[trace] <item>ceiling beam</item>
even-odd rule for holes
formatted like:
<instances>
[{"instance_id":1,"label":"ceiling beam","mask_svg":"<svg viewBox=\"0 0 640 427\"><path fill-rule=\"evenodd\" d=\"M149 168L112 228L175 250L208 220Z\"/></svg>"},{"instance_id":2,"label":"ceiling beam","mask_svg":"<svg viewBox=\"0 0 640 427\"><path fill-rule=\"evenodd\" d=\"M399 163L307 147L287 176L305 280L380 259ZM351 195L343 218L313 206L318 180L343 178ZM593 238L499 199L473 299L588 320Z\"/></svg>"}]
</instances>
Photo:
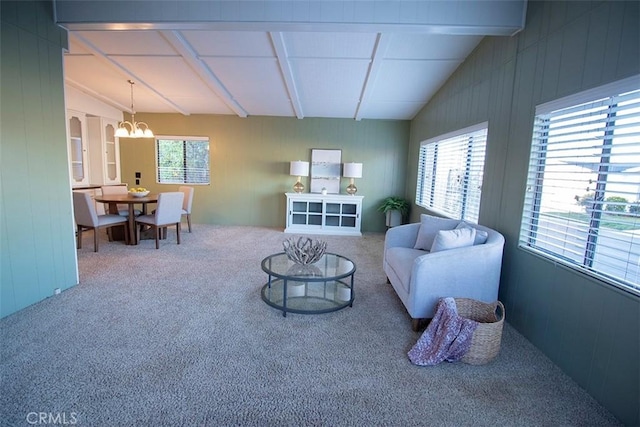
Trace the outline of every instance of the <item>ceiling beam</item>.
<instances>
[{"instance_id":1,"label":"ceiling beam","mask_svg":"<svg viewBox=\"0 0 640 427\"><path fill-rule=\"evenodd\" d=\"M268 32L277 57L278 63L289 97L291 104L298 119L303 119L304 115L296 85L291 65L288 59L288 54L283 34L280 32Z\"/></svg>"},{"instance_id":2,"label":"ceiling beam","mask_svg":"<svg viewBox=\"0 0 640 427\"><path fill-rule=\"evenodd\" d=\"M73 32L69 32L69 37L72 38L90 52L98 59L109 66L116 69L122 73L129 79L134 80L136 84L144 87L159 98L163 102L171 107L171 108L184 115L190 115L190 113L172 101L165 97L159 92L130 70L111 58L85 38L78 34ZM133 113L130 108L126 108L126 111Z\"/></svg>"},{"instance_id":3,"label":"ceiling beam","mask_svg":"<svg viewBox=\"0 0 640 427\"><path fill-rule=\"evenodd\" d=\"M356 111L355 120L360 121L366 108L366 102L376 81L378 74L386 53L387 49L389 45L391 36L386 36L381 33L377 33L376 42L372 54L371 60L367 72Z\"/></svg>"},{"instance_id":4,"label":"ceiling beam","mask_svg":"<svg viewBox=\"0 0 640 427\"><path fill-rule=\"evenodd\" d=\"M294 31L419 32L423 33L510 36L524 28L528 0L486 0L480 1L458 0L404 0L398 1L352 0L329 1L325 0L247 0L240 2L225 0L145 0L143 6L131 1L131 7L121 7L127 2L112 0L55 0L54 5L54 15L58 24L75 31L84 30L161 29L222 30L278 32Z\"/></svg>"},{"instance_id":5,"label":"ceiling beam","mask_svg":"<svg viewBox=\"0 0 640 427\"><path fill-rule=\"evenodd\" d=\"M229 109L236 113L239 117L246 118L248 113L233 96L205 63L199 57L196 51L182 35L179 31L174 30L170 31L160 31L160 33L165 39L181 56L186 61L189 66L202 80L222 101Z\"/></svg>"}]
</instances>

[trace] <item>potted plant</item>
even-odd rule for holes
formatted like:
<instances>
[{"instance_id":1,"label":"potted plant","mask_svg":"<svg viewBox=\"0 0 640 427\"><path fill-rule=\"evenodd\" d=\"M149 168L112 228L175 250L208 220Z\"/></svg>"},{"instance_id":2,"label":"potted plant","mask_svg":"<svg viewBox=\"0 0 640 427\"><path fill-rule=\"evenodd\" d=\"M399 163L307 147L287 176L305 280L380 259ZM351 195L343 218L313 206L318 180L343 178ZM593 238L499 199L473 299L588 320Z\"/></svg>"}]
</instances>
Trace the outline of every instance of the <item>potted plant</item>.
<instances>
[{"instance_id":1,"label":"potted plant","mask_svg":"<svg viewBox=\"0 0 640 427\"><path fill-rule=\"evenodd\" d=\"M404 217L408 214L410 206L408 201L401 197L391 196L384 199L382 203L377 209L386 215L386 221L385 223L387 227L392 227L401 225Z\"/></svg>"}]
</instances>

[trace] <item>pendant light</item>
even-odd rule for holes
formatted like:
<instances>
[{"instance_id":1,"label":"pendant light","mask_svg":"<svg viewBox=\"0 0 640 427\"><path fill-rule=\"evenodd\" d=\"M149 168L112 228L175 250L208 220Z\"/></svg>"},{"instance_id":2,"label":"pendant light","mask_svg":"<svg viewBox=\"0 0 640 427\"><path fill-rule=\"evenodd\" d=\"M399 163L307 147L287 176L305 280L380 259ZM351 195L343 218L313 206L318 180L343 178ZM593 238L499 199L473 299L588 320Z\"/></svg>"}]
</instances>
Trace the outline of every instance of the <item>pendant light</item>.
<instances>
[{"instance_id":1,"label":"pendant light","mask_svg":"<svg viewBox=\"0 0 640 427\"><path fill-rule=\"evenodd\" d=\"M135 83L131 80L127 80L131 87L131 121L125 121L121 122L115 134L116 137L141 138L143 137L148 138L153 138L154 134L149 128L147 124L143 122L135 122L135 113L133 97L133 86Z\"/></svg>"}]
</instances>

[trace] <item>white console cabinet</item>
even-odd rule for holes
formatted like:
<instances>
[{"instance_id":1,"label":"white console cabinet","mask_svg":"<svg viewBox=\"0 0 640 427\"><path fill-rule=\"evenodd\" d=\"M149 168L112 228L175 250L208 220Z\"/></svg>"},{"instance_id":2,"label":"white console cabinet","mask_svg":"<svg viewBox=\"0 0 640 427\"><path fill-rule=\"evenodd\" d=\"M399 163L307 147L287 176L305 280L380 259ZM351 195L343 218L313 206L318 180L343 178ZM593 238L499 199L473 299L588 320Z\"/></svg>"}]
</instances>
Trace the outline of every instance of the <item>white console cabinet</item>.
<instances>
[{"instance_id":1,"label":"white console cabinet","mask_svg":"<svg viewBox=\"0 0 640 427\"><path fill-rule=\"evenodd\" d=\"M363 196L358 196L331 194L324 195L313 193L286 193L287 205L287 213L285 233L310 234L325 234L361 236L361 216Z\"/></svg>"}]
</instances>

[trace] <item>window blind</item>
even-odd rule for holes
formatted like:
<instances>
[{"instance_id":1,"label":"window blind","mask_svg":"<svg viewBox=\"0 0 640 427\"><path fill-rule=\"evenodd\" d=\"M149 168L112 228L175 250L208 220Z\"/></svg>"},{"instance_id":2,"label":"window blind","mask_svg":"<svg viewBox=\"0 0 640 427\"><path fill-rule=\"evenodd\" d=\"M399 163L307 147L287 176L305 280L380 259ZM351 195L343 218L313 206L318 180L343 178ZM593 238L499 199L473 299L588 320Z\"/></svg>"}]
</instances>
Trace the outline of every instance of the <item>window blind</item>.
<instances>
[{"instance_id":1,"label":"window blind","mask_svg":"<svg viewBox=\"0 0 640 427\"><path fill-rule=\"evenodd\" d=\"M576 100L566 99L565 105L553 104L556 109L551 111L548 106L536 110L526 191L519 241L520 246L532 250L636 293L640 290L640 92L635 79L635 89L576 104L569 104Z\"/></svg>"},{"instance_id":2,"label":"window blind","mask_svg":"<svg viewBox=\"0 0 640 427\"><path fill-rule=\"evenodd\" d=\"M209 184L210 180L209 157L209 142L208 138L195 137L171 137L164 136L156 138L156 159L157 183L177 183L200 184Z\"/></svg>"},{"instance_id":3,"label":"window blind","mask_svg":"<svg viewBox=\"0 0 640 427\"><path fill-rule=\"evenodd\" d=\"M418 170L418 177L416 199L417 204L450 217L478 222L487 137L487 122L479 125L423 142L420 148Z\"/></svg>"}]
</instances>

